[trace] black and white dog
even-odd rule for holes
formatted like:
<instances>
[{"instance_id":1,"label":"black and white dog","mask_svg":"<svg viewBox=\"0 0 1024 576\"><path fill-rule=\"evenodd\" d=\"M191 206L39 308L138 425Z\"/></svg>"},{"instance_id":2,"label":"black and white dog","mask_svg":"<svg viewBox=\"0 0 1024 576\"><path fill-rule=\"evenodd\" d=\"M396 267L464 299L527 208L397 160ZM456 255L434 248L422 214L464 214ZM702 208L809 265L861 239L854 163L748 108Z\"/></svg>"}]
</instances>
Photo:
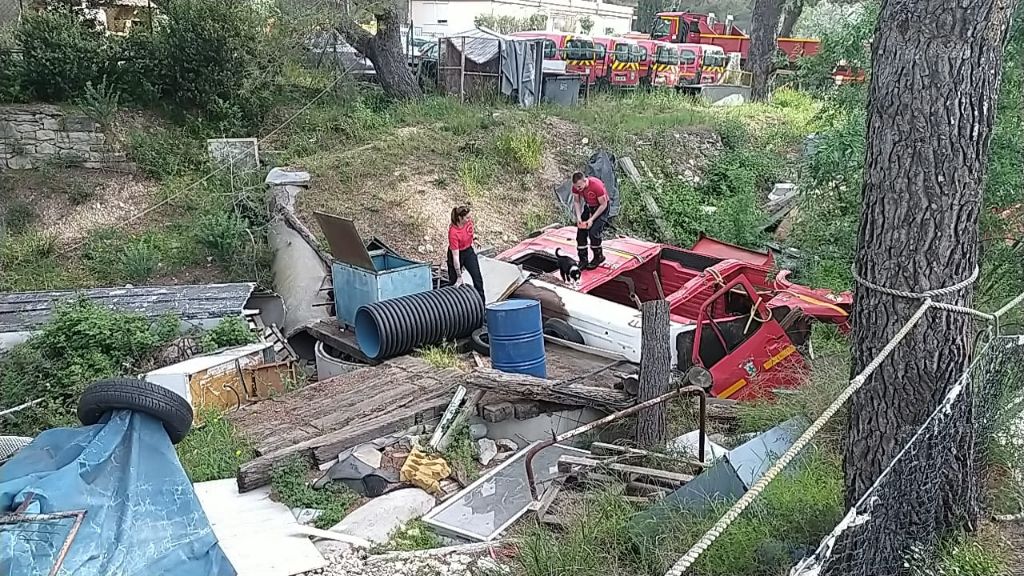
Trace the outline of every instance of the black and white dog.
<instances>
[{"instance_id":1,"label":"black and white dog","mask_svg":"<svg viewBox=\"0 0 1024 576\"><path fill-rule=\"evenodd\" d=\"M555 253L560 274L562 280L574 288L579 286L581 275L581 271L577 262L570 257L561 254L560 249L556 249Z\"/></svg>"}]
</instances>

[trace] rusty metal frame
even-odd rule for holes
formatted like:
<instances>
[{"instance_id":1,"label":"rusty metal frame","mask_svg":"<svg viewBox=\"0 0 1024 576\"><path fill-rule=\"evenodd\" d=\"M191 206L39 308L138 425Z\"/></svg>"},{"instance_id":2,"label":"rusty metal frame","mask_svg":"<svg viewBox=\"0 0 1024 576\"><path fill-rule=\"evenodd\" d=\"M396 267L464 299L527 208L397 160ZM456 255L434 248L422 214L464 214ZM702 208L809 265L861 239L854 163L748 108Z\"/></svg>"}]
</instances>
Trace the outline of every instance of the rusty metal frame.
<instances>
[{"instance_id":1,"label":"rusty metal frame","mask_svg":"<svg viewBox=\"0 0 1024 576\"><path fill-rule=\"evenodd\" d=\"M706 423L707 392L701 388L696 386L678 387L671 392L649 400L561 434L543 442L537 444L529 450L525 457L525 469L532 497L535 502L539 498L533 466L534 457L543 449L593 430L599 427L632 415L646 409L663 403L669 400L686 395L693 395L698 396L699 406L699 423L698 460L705 463Z\"/></svg>"},{"instance_id":2,"label":"rusty metal frame","mask_svg":"<svg viewBox=\"0 0 1024 576\"><path fill-rule=\"evenodd\" d=\"M84 520L87 510L78 510L66 512L41 514L27 514L23 512L34 497L31 493L15 513L0 516L0 526L23 523L36 523L73 518L74 522L71 527L49 573L49 576L56 576L60 570L74 540Z\"/></svg>"}]
</instances>

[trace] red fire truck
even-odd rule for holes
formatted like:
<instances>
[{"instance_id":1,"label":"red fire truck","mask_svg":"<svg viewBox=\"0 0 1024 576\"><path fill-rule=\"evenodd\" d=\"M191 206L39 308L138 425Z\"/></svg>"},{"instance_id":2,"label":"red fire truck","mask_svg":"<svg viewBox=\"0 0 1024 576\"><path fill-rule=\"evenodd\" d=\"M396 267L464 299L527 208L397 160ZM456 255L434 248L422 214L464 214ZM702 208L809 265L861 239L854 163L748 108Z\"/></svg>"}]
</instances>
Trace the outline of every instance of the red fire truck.
<instances>
[{"instance_id":1,"label":"red fire truck","mask_svg":"<svg viewBox=\"0 0 1024 576\"><path fill-rule=\"evenodd\" d=\"M679 72L679 53L675 45L670 43L647 39L641 39L636 41L640 48L641 56L639 68L642 85L653 88L674 87L678 84Z\"/></svg>"},{"instance_id":2,"label":"red fire truck","mask_svg":"<svg viewBox=\"0 0 1024 576\"><path fill-rule=\"evenodd\" d=\"M745 61L748 56L750 41L749 35L743 30L735 25L730 17L723 22L708 15L685 12L662 12L657 14L652 27L651 37L658 40L680 43L692 43L709 44L721 47L727 53L741 53L741 59ZM820 49L820 40L811 38L777 38L777 47L788 59L791 63L802 57L816 55ZM837 67L833 73L838 83L851 82L862 82L864 78L864 71L848 67Z\"/></svg>"},{"instance_id":3,"label":"red fire truck","mask_svg":"<svg viewBox=\"0 0 1024 576\"><path fill-rule=\"evenodd\" d=\"M622 38L600 37L594 37L596 56L597 77L600 82L612 87L622 89L634 89L639 85L640 75L641 50L636 41Z\"/></svg>"},{"instance_id":4,"label":"red fire truck","mask_svg":"<svg viewBox=\"0 0 1024 576\"><path fill-rule=\"evenodd\" d=\"M589 37L557 32L535 31L526 31L512 34L513 37L533 39L540 39L544 41L544 61L564 61L566 66L566 72L570 74L578 74L584 77L585 83L593 85L596 81L597 77L595 57L595 44Z\"/></svg>"}]
</instances>

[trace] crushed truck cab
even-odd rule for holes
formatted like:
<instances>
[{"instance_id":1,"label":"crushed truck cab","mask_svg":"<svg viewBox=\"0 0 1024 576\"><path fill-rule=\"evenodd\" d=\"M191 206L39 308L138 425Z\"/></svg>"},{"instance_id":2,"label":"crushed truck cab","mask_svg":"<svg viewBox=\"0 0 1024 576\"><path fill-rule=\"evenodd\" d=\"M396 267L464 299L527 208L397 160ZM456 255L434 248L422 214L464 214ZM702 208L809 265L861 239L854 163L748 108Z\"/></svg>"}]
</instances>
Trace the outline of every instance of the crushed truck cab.
<instances>
[{"instance_id":1,"label":"crushed truck cab","mask_svg":"<svg viewBox=\"0 0 1024 576\"><path fill-rule=\"evenodd\" d=\"M637 363L640 357L640 303L663 298L670 304L673 365L683 372L696 365L710 370L713 378L712 394L719 398L746 399L770 396L773 390L799 386L806 373L805 361L798 349L808 342L811 319L833 323L847 330L852 295L812 289L788 281L789 271L776 272L774 257L769 253L756 252L703 236L689 249L624 237L606 240L603 245L607 261L597 269L584 271L578 286L568 286L558 279L555 249L572 254L575 247L575 227L548 229L499 255L499 259L519 265L537 276L520 287L516 295L541 301L544 318L561 318L577 329L588 346L615 352Z\"/></svg>"}]
</instances>

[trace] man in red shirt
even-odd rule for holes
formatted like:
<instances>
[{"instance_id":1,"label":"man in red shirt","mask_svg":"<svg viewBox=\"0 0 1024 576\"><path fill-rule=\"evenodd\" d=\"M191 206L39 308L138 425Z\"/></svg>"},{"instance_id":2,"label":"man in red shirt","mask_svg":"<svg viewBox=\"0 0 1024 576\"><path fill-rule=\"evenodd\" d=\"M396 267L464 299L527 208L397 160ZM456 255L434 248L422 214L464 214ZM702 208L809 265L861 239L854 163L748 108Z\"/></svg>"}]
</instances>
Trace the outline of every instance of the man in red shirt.
<instances>
[{"instance_id":1,"label":"man in red shirt","mask_svg":"<svg viewBox=\"0 0 1024 576\"><path fill-rule=\"evenodd\" d=\"M592 270L600 266L606 259L603 254L602 244L602 234L607 222L609 197L602 181L594 176L589 177L580 172L576 172L573 176L574 214L577 220L577 242L580 268ZM588 240L589 247L593 252L593 259L588 258Z\"/></svg>"}]
</instances>

